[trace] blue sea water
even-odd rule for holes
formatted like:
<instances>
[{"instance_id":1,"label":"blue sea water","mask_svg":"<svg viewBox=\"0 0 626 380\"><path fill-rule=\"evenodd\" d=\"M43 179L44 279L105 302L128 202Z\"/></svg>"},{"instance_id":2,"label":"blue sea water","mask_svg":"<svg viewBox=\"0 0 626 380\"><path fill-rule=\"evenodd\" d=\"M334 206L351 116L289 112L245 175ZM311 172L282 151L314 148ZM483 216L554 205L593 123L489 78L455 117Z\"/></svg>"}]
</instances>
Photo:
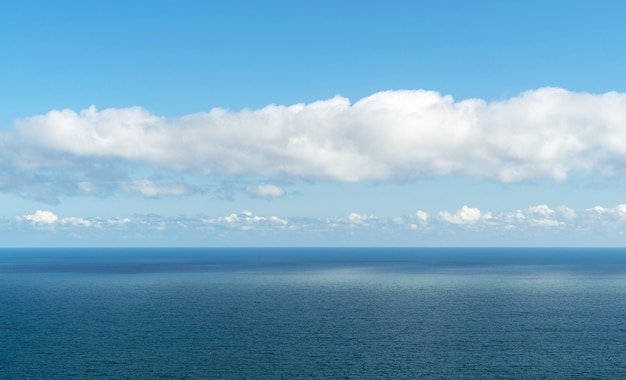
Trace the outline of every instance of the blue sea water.
<instances>
[{"instance_id":1,"label":"blue sea water","mask_svg":"<svg viewBox=\"0 0 626 380\"><path fill-rule=\"evenodd\" d=\"M341 379L555 379L626 379L626 249L389 249L377 248L187 249L116 249L0 249L0 379L296 379L300 378Z\"/></svg>"}]
</instances>

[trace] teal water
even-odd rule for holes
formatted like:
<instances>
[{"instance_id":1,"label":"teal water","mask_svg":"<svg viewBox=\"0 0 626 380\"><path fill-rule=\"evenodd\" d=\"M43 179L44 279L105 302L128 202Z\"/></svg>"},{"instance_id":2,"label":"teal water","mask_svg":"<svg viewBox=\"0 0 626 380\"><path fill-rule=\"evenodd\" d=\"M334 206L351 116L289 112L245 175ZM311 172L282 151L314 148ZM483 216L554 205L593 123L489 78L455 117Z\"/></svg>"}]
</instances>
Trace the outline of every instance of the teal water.
<instances>
[{"instance_id":1,"label":"teal water","mask_svg":"<svg viewBox=\"0 0 626 380\"><path fill-rule=\"evenodd\" d=\"M593 378L626 378L626 250L560 249L174 249L24 250L0 249L0 379L157 379L196 379L219 378L246 379L342 378L359 379L400 378L450 379Z\"/></svg>"}]
</instances>

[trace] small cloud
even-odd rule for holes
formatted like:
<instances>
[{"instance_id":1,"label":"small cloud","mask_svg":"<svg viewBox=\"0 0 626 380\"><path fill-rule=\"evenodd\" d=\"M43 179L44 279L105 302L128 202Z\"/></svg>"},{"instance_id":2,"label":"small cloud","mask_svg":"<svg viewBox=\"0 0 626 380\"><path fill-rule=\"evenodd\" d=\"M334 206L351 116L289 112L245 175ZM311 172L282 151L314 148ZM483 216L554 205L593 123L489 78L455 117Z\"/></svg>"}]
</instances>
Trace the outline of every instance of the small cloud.
<instances>
[{"instance_id":1,"label":"small cloud","mask_svg":"<svg viewBox=\"0 0 626 380\"><path fill-rule=\"evenodd\" d=\"M600 206L595 206L587 210L588 211L597 214L605 214L610 212L610 209Z\"/></svg>"},{"instance_id":2,"label":"small cloud","mask_svg":"<svg viewBox=\"0 0 626 380\"><path fill-rule=\"evenodd\" d=\"M278 224L284 226L286 226L288 222L287 221L286 219L280 218L276 216L270 216L269 219L272 223Z\"/></svg>"},{"instance_id":3,"label":"small cloud","mask_svg":"<svg viewBox=\"0 0 626 380\"><path fill-rule=\"evenodd\" d=\"M110 225L122 225L126 224L131 223L131 219L129 218L118 218L120 217L116 218L108 219L107 222Z\"/></svg>"},{"instance_id":4,"label":"small cloud","mask_svg":"<svg viewBox=\"0 0 626 380\"><path fill-rule=\"evenodd\" d=\"M405 223L405 219L402 217L393 217L391 220L393 224L398 225L403 225Z\"/></svg>"},{"instance_id":5,"label":"small cloud","mask_svg":"<svg viewBox=\"0 0 626 380\"><path fill-rule=\"evenodd\" d=\"M189 193L189 188L186 186L181 184L157 183L146 179L138 180L127 183L122 186L125 191L147 197L174 196L181 196Z\"/></svg>"},{"instance_id":6,"label":"small cloud","mask_svg":"<svg viewBox=\"0 0 626 380\"><path fill-rule=\"evenodd\" d=\"M204 219L201 223L212 226L220 225L226 227L238 227L243 230L248 230L255 229L258 227L269 227L277 225L283 227L288 224L288 220L275 216L271 216L267 217L263 216L255 215L249 210L245 210L238 214L236 213L225 216L214 218Z\"/></svg>"},{"instance_id":7,"label":"small cloud","mask_svg":"<svg viewBox=\"0 0 626 380\"><path fill-rule=\"evenodd\" d=\"M366 224L366 222L370 220L375 218L374 216L370 215L361 214L353 212L354 213L350 213L348 217L348 221L352 224Z\"/></svg>"},{"instance_id":8,"label":"small cloud","mask_svg":"<svg viewBox=\"0 0 626 380\"><path fill-rule=\"evenodd\" d=\"M532 226L541 227L553 227L565 224L563 221L558 220L556 211L552 210L548 205L543 204L530 207L522 210L518 210L512 214L508 214L506 218L509 223L527 223ZM571 220L576 218L575 210L562 206L559 210L563 218Z\"/></svg>"},{"instance_id":9,"label":"small cloud","mask_svg":"<svg viewBox=\"0 0 626 380\"><path fill-rule=\"evenodd\" d=\"M539 205L530 207L525 210L527 214L530 214L536 216L547 218L554 216L555 212L554 210L550 209L548 205L542 204L544 205Z\"/></svg>"},{"instance_id":10,"label":"small cloud","mask_svg":"<svg viewBox=\"0 0 626 380\"><path fill-rule=\"evenodd\" d=\"M566 219L571 220L576 219L577 216L576 211L570 208L565 206L561 206L559 209L560 214Z\"/></svg>"},{"instance_id":11,"label":"small cloud","mask_svg":"<svg viewBox=\"0 0 626 380\"><path fill-rule=\"evenodd\" d=\"M96 224L92 221L87 219L75 217L66 217L61 220L60 223L65 226L67 225L77 227L90 227L95 225Z\"/></svg>"},{"instance_id":12,"label":"small cloud","mask_svg":"<svg viewBox=\"0 0 626 380\"><path fill-rule=\"evenodd\" d=\"M531 225L536 226L554 227L559 226L565 224L562 222L557 220L551 219L531 219L530 222Z\"/></svg>"},{"instance_id":13,"label":"small cloud","mask_svg":"<svg viewBox=\"0 0 626 380\"><path fill-rule=\"evenodd\" d=\"M415 215L416 219L422 223L426 223L428 222L428 218L429 216L427 212L420 210L418 210Z\"/></svg>"},{"instance_id":14,"label":"small cloud","mask_svg":"<svg viewBox=\"0 0 626 380\"><path fill-rule=\"evenodd\" d=\"M556 212L546 205L544 204L530 207L524 211L529 223L534 226L540 226L553 227L558 226L564 224L564 223L555 219L556 215Z\"/></svg>"},{"instance_id":15,"label":"small cloud","mask_svg":"<svg viewBox=\"0 0 626 380\"><path fill-rule=\"evenodd\" d=\"M488 219L492 219L491 213L483 213L477 208L472 208L465 205L455 213L451 215L449 212L445 211L439 213L439 218L444 221L453 224L463 225L474 224L482 220Z\"/></svg>"},{"instance_id":16,"label":"small cloud","mask_svg":"<svg viewBox=\"0 0 626 380\"><path fill-rule=\"evenodd\" d=\"M239 221L239 218L237 214L235 213L230 214L230 215L223 217L223 220L227 223L234 223ZM222 219L221 217L220 219Z\"/></svg>"},{"instance_id":17,"label":"small cloud","mask_svg":"<svg viewBox=\"0 0 626 380\"><path fill-rule=\"evenodd\" d=\"M58 221L58 217L53 212L47 211L38 210L33 214L25 215L18 219L22 218L34 224L39 225L53 225Z\"/></svg>"},{"instance_id":18,"label":"small cloud","mask_svg":"<svg viewBox=\"0 0 626 380\"><path fill-rule=\"evenodd\" d=\"M626 204L620 204L613 208L607 208L599 205L586 210L589 213L598 217L611 218L621 220L626 219Z\"/></svg>"},{"instance_id":19,"label":"small cloud","mask_svg":"<svg viewBox=\"0 0 626 380\"><path fill-rule=\"evenodd\" d=\"M262 183L256 186L248 186L246 189L249 193L255 196L263 198L274 198L281 197L285 195L285 191L281 187L271 184Z\"/></svg>"}]
</instances>

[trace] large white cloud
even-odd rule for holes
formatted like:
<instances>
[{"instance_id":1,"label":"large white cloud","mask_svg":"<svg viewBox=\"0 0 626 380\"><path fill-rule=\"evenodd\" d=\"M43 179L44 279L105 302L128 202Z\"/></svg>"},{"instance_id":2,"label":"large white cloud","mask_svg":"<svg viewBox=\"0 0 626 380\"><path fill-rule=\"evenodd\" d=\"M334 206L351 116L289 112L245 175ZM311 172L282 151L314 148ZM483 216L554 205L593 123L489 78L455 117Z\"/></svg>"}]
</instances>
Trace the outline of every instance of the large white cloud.
<instances>
[{"instance_id":1,"label":"large white cloud","mask_svg":"<svg viewBox=\"0 0 626 380\"><path fill-rule=\"evenodd\" d=\"M261 109L233 112L221 109L170 119L154 115L140 108L98 110L94 107L78 112L62 110L16 121L17 141L24 146L73 156L129 160L167 169L209 175L253 175L267 177L285 176L349 181L412 179L422 176L464 175L489 178L509 182L541 178L565 179L573 172L592 172L600 175L625 176L626 161L626 94L616 93L596 94L578 93L556 88L542 88L505 100L490 102L472 99L455 102L452 97L425 90L379 92L353 103L340 96L315 103L286 106L271 105Z\"/></svg>"}]
</instances>

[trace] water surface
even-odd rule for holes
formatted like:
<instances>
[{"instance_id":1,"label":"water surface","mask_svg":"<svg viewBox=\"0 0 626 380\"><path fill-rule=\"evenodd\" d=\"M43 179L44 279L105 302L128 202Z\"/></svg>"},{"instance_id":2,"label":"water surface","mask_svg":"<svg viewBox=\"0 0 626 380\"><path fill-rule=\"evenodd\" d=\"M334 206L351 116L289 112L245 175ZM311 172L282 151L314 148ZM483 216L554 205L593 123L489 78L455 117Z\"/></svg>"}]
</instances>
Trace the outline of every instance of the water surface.
<instances>
[{"instance_id":1,"label":"water surface","mask_svg":"<svg viewBox=\"0 0 626 380\"><path fill-rule=\"evenodd\" d=\"M471 379L542 378L626 378L626 329L622 321L626 312L626 250L567 249L310 249L0 249L0 378L15 379L119 378L123 379L266 378L437 378Z\"/></svg>"}]
</instances>

